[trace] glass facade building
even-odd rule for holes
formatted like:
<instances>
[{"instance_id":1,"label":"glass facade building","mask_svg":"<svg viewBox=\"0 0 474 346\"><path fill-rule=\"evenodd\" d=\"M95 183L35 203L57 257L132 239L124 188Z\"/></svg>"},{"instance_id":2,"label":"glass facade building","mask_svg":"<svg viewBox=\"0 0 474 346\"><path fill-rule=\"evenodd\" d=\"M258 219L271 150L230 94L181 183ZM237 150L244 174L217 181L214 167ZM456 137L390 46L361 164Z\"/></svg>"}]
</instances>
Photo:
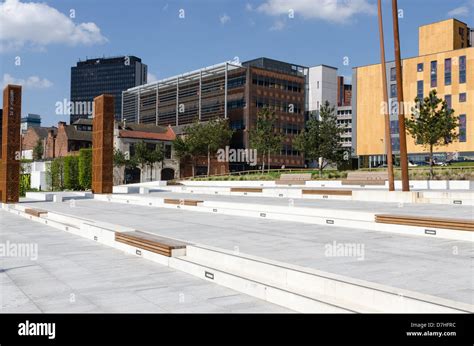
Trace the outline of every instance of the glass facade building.
<instances>
[{"instance_id":1,"label":"glass facade building","mask_svg":"<svg viewBox=\"0 0 474 346\"><path fill-rule=\"evenodd\" d=\"M72 123L81 118L88 118L92 116L92 105L94 97L104 94L109 94L115 97L115 118L120 120L122 91L139 85L146 84L147 80L147 66L141 62L141 59L134 56L121 56L120 57L89 59L83 61L79 61L76 66L71 68L71 88L70 93L72 105L70 115L70 122Z\"/></svg>"}]
</instances>

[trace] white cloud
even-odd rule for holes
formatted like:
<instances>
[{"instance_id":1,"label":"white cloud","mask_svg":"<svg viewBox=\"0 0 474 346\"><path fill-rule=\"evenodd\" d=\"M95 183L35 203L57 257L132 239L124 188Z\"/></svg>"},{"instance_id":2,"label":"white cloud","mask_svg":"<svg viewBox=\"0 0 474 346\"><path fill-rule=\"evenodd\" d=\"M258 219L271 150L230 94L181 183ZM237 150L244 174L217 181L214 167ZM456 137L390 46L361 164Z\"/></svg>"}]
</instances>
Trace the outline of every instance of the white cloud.
<instances>
[{"instance_id":1,"label":"white cloud","mask_svg":"<svg viewBox=\"0 0 474 346\"><path fill-rule=\"evenodd\" d=\"M469 8L466 6L463 6L456 8L448 12L448 16L450 17L463 16L467 16L469 13Z\"/></svg>"},{"instance_id":2,"label":"white cloud","mask_svg":"<svg viewBox=\"0 0 474 346\"><path fill-rule=\"evenodd\" d=\"M152 73L148 72L147 75L147 83L150 83L158 81L158 79L156 75Z\"/></svg>"},{"instance_id":3,"label":"white cloud","mask_svg":"<svg viewBox=\"0 0 474 346\"><path fill-rule=\"evenodd\" d=\"M41 48L51 44L65 44L73 46L81 44L88 45L104 43L108 40L102 35L100 29L96 24L91 22L75 24L68 16L51 7L44 3L24 3L17 0L7 0L0 4L0 22L2 26L0 33L0 50L16 50L24 47Z\"/></svg>"},{"instance_id":4,"label":"white cloud","mask_svg":"<svg viewBox=\"0 0 474 346\"><path fill-rule=\"evenodd\" d=\"M250 3L246 3L245 8L247 11L253 11L253 7Z\"/></svg>"},{"instance_id":5,"label":"white cloud","mask_svg":"<svg viewBox=\"0 0 474 346\"><path fill-rule=\"evenodd\" d=\"M224 14L220 16L219 19L221 23L221 24L225 24L231 20L231 17L226 14Z\"/></svg>"},{"instance_id":6,"label":"white cloud","mask_svg":"<svg viewBox=\"0 0 474 346\"><path fill-rule=\"evenodd\" d=\"M367 0L286 0L266 0L266 2L259 6L257 10L268 15L276 16L281 15L288 15L290 10L294 11L295 16L300 16L306 19L319 19L334 22L344 22L349 20L356 15L361 14L374 15L376 12L376 6Z\"/></svg>"},{"instance_id":7,"label":"white cloud","mask_svg":"<svg viewBox=\"0 0 474 346\"><path fill-rule=\"evenodd\" d=\"M285 21L281 19L277 19L270 28L270 31L279 31L283 30L286 26L286 21Z\"/></svg>"},{"instance_id":8,"label":"white cloud","mask_svg":"<svg viewBox=\"0 0 474 346\"><path fill-rule=\"evenodd\" d=\"M22 79L16 78L8 74L4 74L2 81L2 88L9 84L21 85L25 88L32 89L45 89L50 87L54 84L46 78L41 78L37 76L31 76L26 79Z\"/></svg>"},{"instance_id":9,"label":"white cloud","mask_svg":"<svg viewBox=\"0 0 474 346\"><path fill-rule=\"evenodd\" d=\"M474 8L474 0L470 0L466 2L465 5L455 8L447 13L448 17L465 17L470 15L471 10L473 10Z\"/></svg>"}]
</instances>

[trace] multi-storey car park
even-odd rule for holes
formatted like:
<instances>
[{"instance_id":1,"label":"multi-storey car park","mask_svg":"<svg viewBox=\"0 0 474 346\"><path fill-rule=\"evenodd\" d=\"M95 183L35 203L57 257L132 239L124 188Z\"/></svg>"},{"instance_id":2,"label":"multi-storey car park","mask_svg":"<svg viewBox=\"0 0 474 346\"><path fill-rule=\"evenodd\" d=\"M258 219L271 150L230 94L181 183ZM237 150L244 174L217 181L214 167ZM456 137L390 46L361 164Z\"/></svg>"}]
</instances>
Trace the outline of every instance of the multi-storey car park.
<instances>
[{"instance_id":1,"label":"multi-storey car park","mask_svg":"<svg viewBox=\"0 0 474 346\"><path fill-rule=\"evenodd\" d=\"M214 118L228 119L231 128L235 130L230 147L237 149L249 148L249 130L256 122L258 110L267 107L274 111L277 119L277 127L284 136L281 151L271 156L271 167L304 167L304 157L292 147L292 139L304 128L304 116L307 105L306 95L308 68L266 58L259 58L242 63L226 62L125 90L122 95L122 121L136 123L149 123L165 126L176 126L187 125L197 121L207 121ZM229 169L245 169L247 165L231 163Z\"/></svg>"}]
</instances>

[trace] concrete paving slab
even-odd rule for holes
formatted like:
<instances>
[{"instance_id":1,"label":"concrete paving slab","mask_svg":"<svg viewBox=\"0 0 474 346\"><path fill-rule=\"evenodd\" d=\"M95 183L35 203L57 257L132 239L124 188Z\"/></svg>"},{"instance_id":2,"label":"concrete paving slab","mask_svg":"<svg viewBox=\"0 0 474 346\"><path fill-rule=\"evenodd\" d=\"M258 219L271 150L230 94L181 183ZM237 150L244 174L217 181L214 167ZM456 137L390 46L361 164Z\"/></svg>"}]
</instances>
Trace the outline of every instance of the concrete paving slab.
<instances>
[{"instance_id":1,"label":"concrete paving slab","mask_svg":"<svg viewBox=\"0 0 474 346\"><path fill-rule=\"evenodd\" d=\"M293 198L294 207L333 209L382 213L444 217L474 219L474 206L458 205L408 203L372 202L363 201L320 199L309 199ZM145 197L184 199L196 199L206 201L259 204L263 205L278 206L288 206L290 198L277 198L250 196L233 196L183 193L160 191L153 191ZM136 193L132 196L139 196Z\"/></svg>"},{"instance_id":2,"label":"concrete paving slab","mask_svg":"<svg viewBox=\"0 0 474 346\"><path fill-rule=\"evenodd\" d=\"M196 212L184 210L147 207L87 200L77 202L75 210L63 204L43 203L39 207L68 214L80 215L85 218L126 226L161 235L212 246L315 269L400 288L418 291L423 293L472 304L474 295L472 263L474 248L471 242L458 241L394 234L387 235L372 231L321 225L316 225ZM346 255L328 254L328 250L333 249L334 245L343 244L363 246L363 252L356 256ZM448 283L452 283L452 288L445 290L439 290Z\"/></svg>"},{"instance_id":3,"label":"concrete paving slab","mask_svg":"<svg viewBox=\"0 0 474 346\"><path fill-rule=\"evenodd\" d=\"M38 256L36 260L25 257L0 257L0 313L27 312L130 312L232 312L231 304L218 306L209 302L210 298L226 295L239 295L241 302L249 303L248 312L290 312L288 310L260 300L217 285L195 277L100 244L23 218L0 209L0 243L18 244L27 242L38 246ZM165 308L143 297L143 289L165 288L171 294L157 297ZM178 297L185 287L200 288L186 294L188 301L180 302L170 296ZM64 204L51 202L57 205Z\"/></svg>"}]
</instances>

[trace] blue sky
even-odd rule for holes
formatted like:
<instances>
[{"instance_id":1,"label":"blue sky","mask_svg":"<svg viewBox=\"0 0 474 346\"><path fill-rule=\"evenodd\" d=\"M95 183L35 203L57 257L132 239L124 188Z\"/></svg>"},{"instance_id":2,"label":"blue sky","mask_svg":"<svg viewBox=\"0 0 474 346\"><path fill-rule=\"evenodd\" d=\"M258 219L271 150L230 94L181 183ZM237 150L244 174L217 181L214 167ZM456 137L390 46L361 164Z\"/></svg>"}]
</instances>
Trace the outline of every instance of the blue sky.
<instances>
[{"instance_id":1,"label":"blue sky","mask_svg":"<svg viewBox=\"0 0 474 346\"><path fill-rule=\"evenodd\" d=\"M350 76L352 67L379 62L378 32L375 0L189 0L185 1L137 0L87 0L33 1L7 0L0 3L0 76L3 84L11 82L24 84L22 114L30 112L42 114L44 126L54 125L61 120L68 120L67 116L55 114L56 103L69 99L70 69L80 58L122 55L136 55L146 63L153 78L159 79L239 57L241 61L263 56L309 66L325 64L337 67L341 75ZM474 26L474 0L399 0L399 8L404 11L400 21L402 57L417 55L418 25L446 19L453 16ZM383 0L387 56L388 61L393 58L393 46L391 26L391 1ZM344 57L349 57L349 65L343 65ZM184 18L180 18L180 10L184 10Z\"/></svg>"}]
</instances>

